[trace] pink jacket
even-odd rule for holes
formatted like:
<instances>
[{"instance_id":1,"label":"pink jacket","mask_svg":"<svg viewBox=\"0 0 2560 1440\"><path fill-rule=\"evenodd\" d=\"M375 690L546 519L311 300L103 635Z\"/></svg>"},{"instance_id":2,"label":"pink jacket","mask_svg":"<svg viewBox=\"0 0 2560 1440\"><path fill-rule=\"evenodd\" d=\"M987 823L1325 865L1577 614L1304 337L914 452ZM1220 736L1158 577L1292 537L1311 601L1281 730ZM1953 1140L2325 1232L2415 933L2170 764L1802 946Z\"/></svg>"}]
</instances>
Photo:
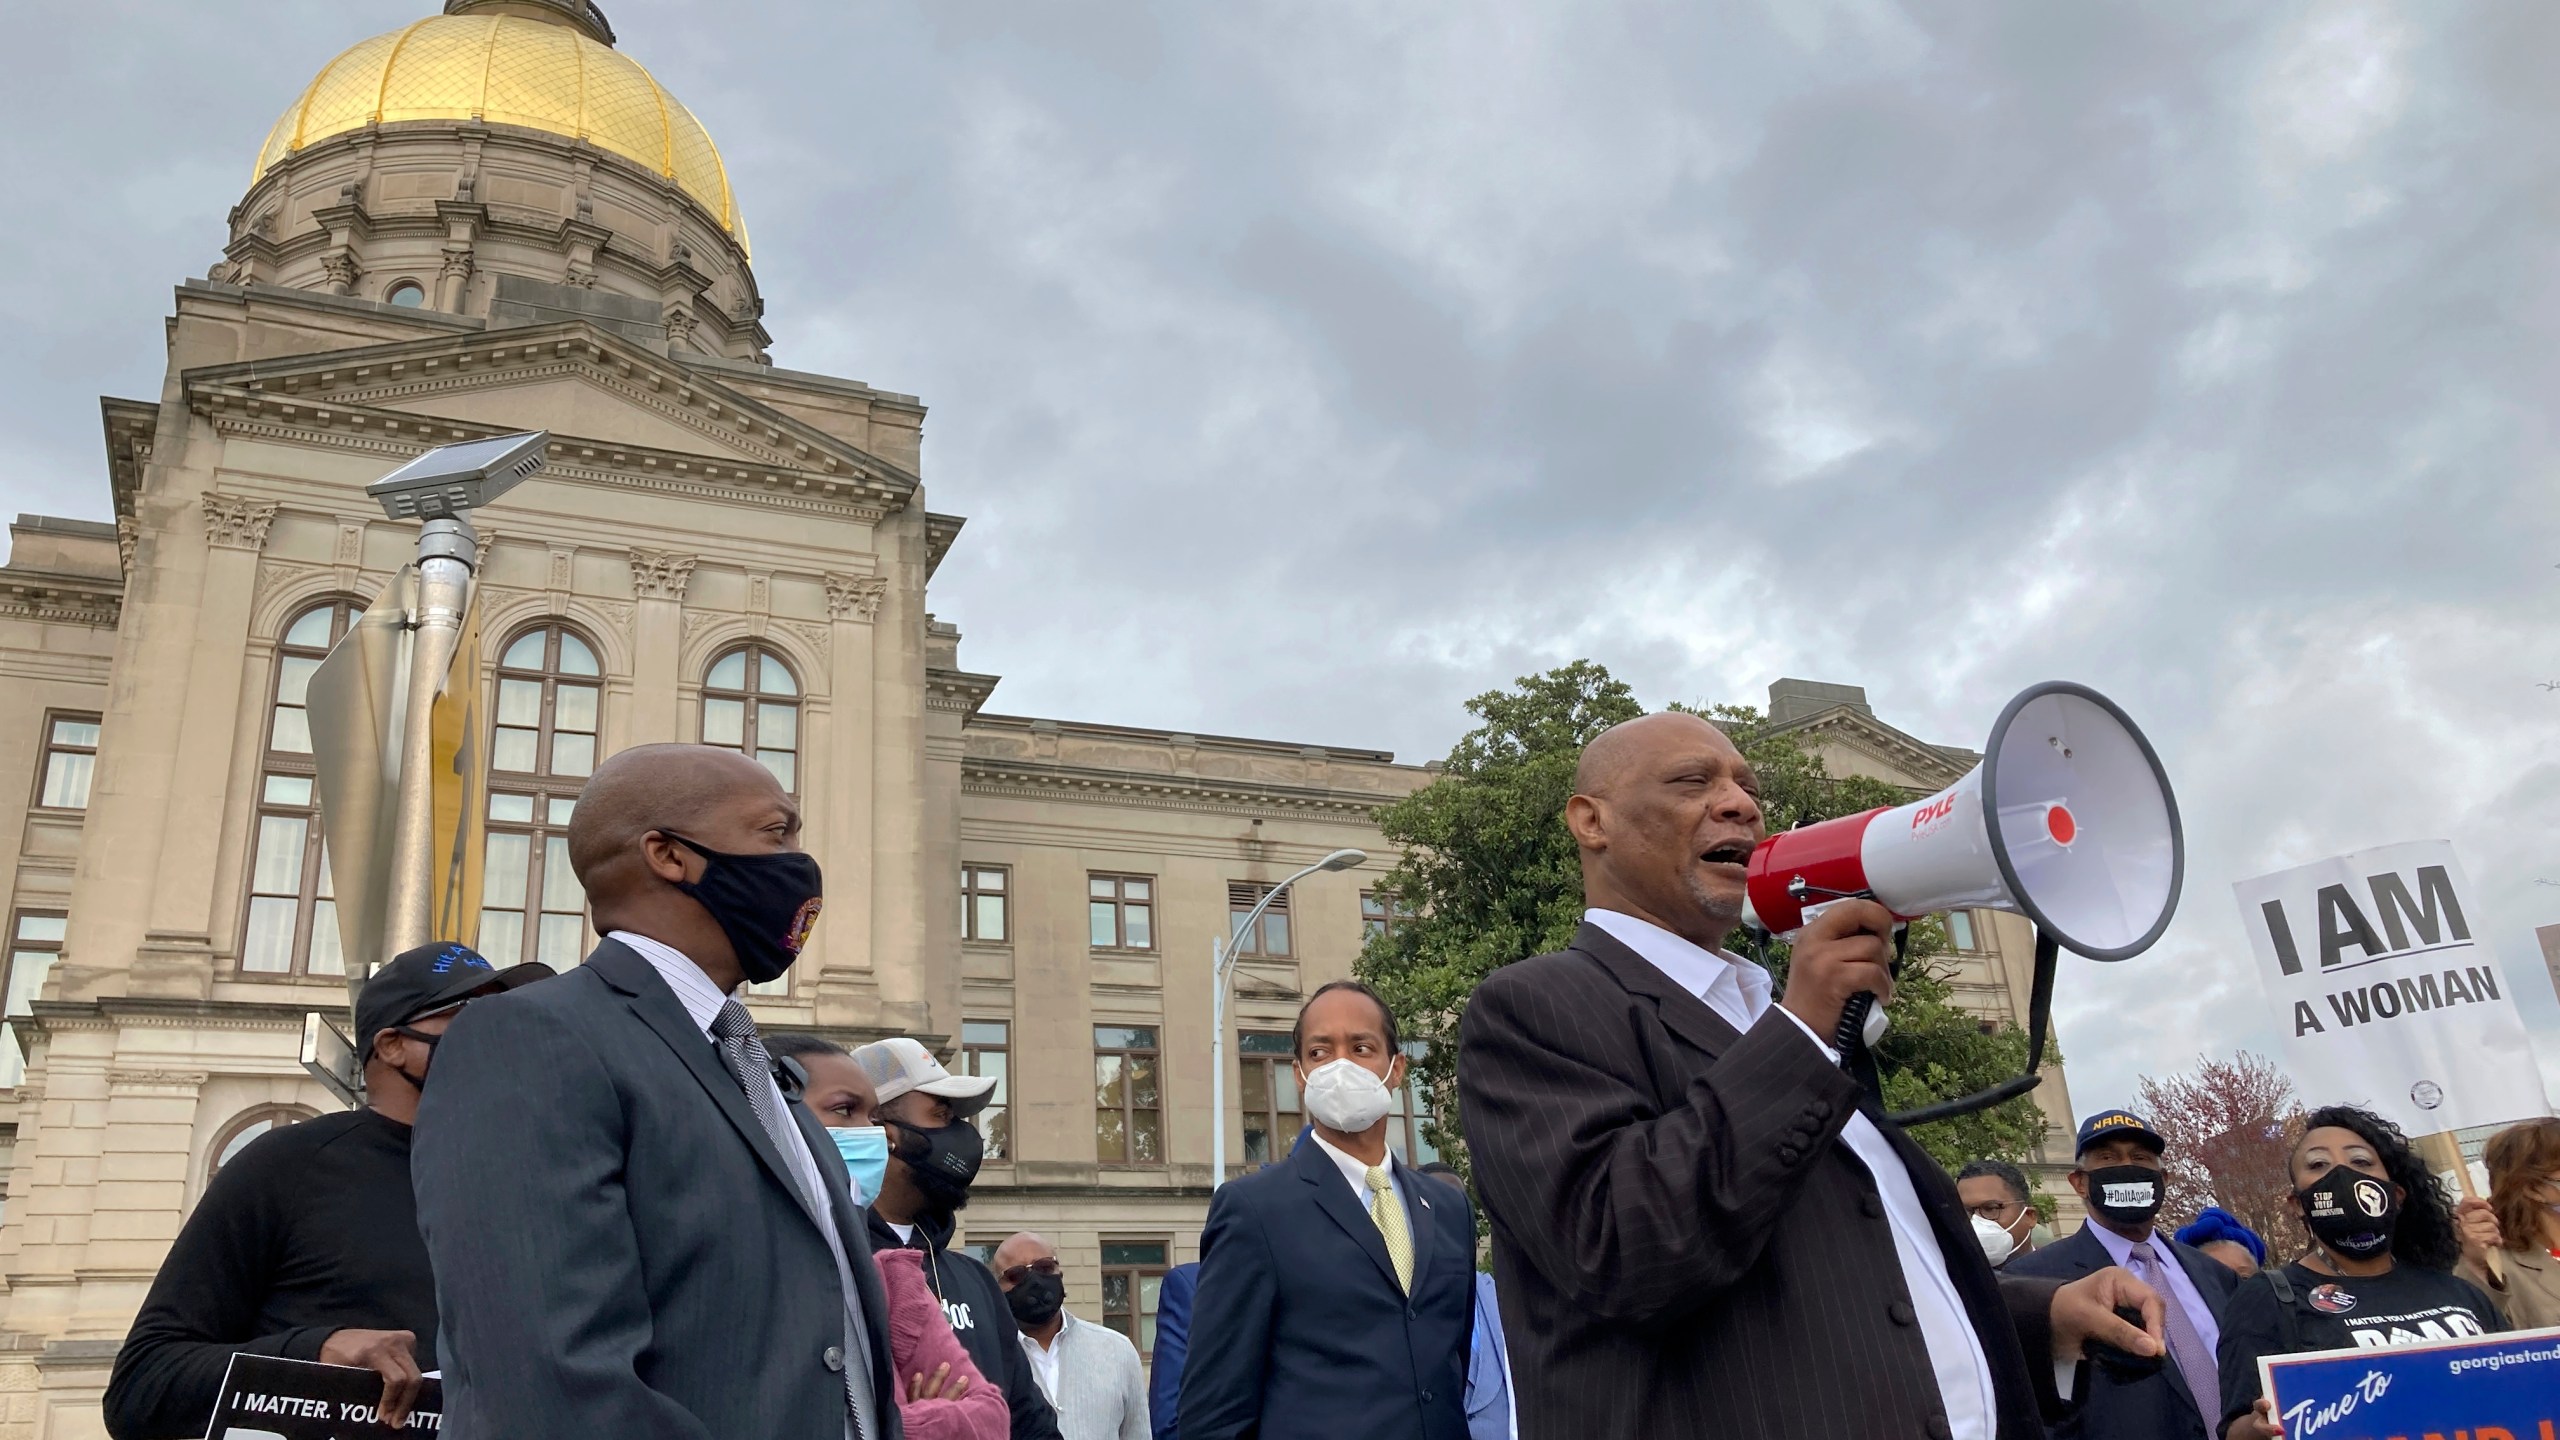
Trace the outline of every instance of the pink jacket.
<instances>
[{"instance_id":1,"label":"pink jacket","mask_svg":"<svg viewBox=\"0 0 2560 1440\"><path fill-rule=\"evenodd\" d=\"M909 1440L1008 1440L1011 1413L1001 1389L980 1373L956 1337L923 1274L923 1253L906 1248L874 1252L888 1306L891 1356L896 1373L891 1382ZM947 1362L952 1368L944 1383L947 1390L952 1378L966 1376L970 1384L962 1398L909 1401L906 1396L909 1377L928 1375Z\"/></svg>"}]
</instances>

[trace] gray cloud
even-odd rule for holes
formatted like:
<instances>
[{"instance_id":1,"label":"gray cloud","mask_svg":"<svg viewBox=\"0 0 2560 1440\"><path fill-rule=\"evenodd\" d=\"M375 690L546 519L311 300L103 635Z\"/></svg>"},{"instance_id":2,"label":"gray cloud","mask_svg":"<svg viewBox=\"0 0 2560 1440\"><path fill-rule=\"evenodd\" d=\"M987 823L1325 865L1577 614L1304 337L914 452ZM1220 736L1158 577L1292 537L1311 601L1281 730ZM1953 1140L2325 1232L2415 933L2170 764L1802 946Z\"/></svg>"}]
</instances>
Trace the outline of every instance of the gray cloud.
<instances>
[{"instance_id":1,"label":"gray cloud","mask_svg":"<svg viewBox=\"0 0 2560 1440\"><path fill-rule=\"evenodd\" d=\"M2560 18L2540 7L1900 5L1262 3L1224 6L772 3L749 8L619 0L624 44L692 105L722 144L754 234L780 361L923 394L933 503L973 518L936 591L1008 709L1438 753L1463 725L1463 697L1580 654L1606 661L1650 699L1750 699L1782 672L1864 682L1887 719L1935 739L1974 744L2007 693L2055 674L2115 693L2160 743L2189 815L2192 883L2168 943L2142 962L2071 970L2061 1030L2084 1106L2204 1048L2268 1047L2228 883L2349 847L2443 834L2462 847L2560 1083L2560 1013L2530 956L2529 927L2560 920L2550 818L2560 787L2553 604L2560 539L2551 412L2560 303L2550 259L2560 110L2542 73ZM94 394L152 392L166 285L209 264L264 127L330 53L409 18L425 0L297 0L239 16L180 4L75 6L34 25L6 95L14 173L41 200L8 236L7 493L23 509L103 514Z\"/></svg>"}]
</instances>

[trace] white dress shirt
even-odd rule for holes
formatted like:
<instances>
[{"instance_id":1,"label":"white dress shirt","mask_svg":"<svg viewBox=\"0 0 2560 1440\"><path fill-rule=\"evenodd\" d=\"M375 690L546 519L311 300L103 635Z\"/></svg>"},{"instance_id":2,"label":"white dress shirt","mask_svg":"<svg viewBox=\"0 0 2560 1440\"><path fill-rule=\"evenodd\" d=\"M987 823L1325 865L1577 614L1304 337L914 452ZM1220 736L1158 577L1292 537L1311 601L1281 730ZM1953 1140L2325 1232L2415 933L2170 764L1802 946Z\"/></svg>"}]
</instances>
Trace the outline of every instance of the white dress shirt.
<instances>
[{"instance_id":1,"label":"white dress shirt","mask_svg":"<svg viewBox=\"0 0 2560 1440\"><path fill-rule=\"evenodd\" d=\"M1059 1333L1052 1337L1053 1344L1045 1345L1026 1331L1019 1336L1020 1342L1030 1361L1036 1381L1044 1397L1054 1407L1058 1406L1059 1350L1065 1338L1066 1330L1063 1322Z\"/></svg>"},{"instance_id":2,"label":"white dress shirt","mask_svg":"<svg viewBox=\"0 0 2560 1440\"><path fill-rule=\"evenodd\" d=\"M1363 1213L1371 1212L1373 1199L1366 1177L1369 1165L1324 1139L1320 1130L1310 1129L1309 1138L1320 1146L1341 1172L1354 1191ZM1387 1172L1400 1205L1404 1208L1410 1236L1412 1202L1401 1175L1396 1172L1393 1155L1391 1151L1381 1165Z\"/></svg>"},{"instance_id":3,"label":"white dress shirt","mask_svg":"<svg viewBox=\"0 0 2560 1440\"><path fill-rule=\"evenodd\" d=\"M848 1257L832 1211L832 1200L805 1136L794 1122L789 1126L796 1143L782 1148L782 1157L805 1195L810 1196L827 1222L819 1225L837 1269L846 1315L847 1363L870 1367L870 1350L857 1343L867 1332ZM642 956L669 986L693 1023L702 1031L706 1043L715 1043L710 1026L728 999L696 964L671 947L635 932L615 931L607 935ZM763 1078L776 1114L791 1120L791 1102L784 1097L777 1081L769 1074ZM874 1385L875 1403L883 1408L893 1402ZM846 1432L850 1440L859 1440L853 1420L848 1416Z\"/></svg>"},{"instance_id":4,"label":"white dress shirt","mask_svg":"<svg viewBox=\"0 0 2560 1440\"><path fill-rule=\"evenodd\" d=\"M1990 1440L1996 1430L1997 1407L1987 1357L1952 1280L1906 1166L1877 1127L1862 1112L1853 1112L1840 1137L1874 1179L1955 1440ZM1743 958L1710 951L1648 922L1617 912L1594 908L1583 917L1635 951L1675 983L1703 1001L1738 1031L1747 1031L1773 1007L1773 982L1765 969ZM1840 1056L1796 1016L1780 1008L1796 1028L1836 1062Z\"/></svg>"}]
</instances>

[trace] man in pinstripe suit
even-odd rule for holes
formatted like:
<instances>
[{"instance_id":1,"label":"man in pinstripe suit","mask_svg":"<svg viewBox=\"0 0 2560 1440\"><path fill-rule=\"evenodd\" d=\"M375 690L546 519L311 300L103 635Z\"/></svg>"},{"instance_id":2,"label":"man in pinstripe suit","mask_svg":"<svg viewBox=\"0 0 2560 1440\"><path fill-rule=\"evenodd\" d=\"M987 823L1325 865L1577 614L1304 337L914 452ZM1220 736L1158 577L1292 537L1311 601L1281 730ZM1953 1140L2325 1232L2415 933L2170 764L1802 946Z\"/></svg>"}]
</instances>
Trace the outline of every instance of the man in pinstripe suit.
<instances>
[{"instance_id":1,"label":"man in pinstripe suit","mask_svg":"<svg viewBox=\"0 0 2560 1440\"><path fill-rule=\"evenodd\" d=\"M1755 775L1728 738L1697 716L1666 712L1614 727L1585 749L1566 817L1580 850L1588 912L1569 949L1505 966L1477 988L1461 1025L1460 1092L1476 1178L1489 1217L1522 1440L1708 1435L1770 1440L2038 1440L2085 1336L2157 1355L2158 1299L2118 1270L2067 1288L1995 1279L1949 1180L1876 1109L1827 1043L1849 994L1889 994L1890 914L1870 901L1840 902L1797 936L1783 1002L1760 967L1716 949L1742 912L1744 863L1763 832ZM2150 1335L2107 1314L2119 1302L2141 1307Z\"/></svg>"}]
</instances>

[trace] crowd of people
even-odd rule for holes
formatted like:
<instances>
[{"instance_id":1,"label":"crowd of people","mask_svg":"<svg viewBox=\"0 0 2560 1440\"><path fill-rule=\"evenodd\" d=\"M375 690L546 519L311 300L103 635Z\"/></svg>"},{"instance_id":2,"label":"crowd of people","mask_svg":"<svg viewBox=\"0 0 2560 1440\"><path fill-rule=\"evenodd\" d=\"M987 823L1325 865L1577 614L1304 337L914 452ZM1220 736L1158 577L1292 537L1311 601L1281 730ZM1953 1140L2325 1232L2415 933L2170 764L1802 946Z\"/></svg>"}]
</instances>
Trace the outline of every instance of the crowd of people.
<instances>
[{"instance_id":1,"label":"crowd of people","mask_svg":"<svg viewBox=\"0 0 2560 1440\"><path fill-rule=\"evenodd\" d=\"M2168 1142L2138 1114L2108 1109L2080 1124L2070 1185L2090 1220L2058 1240L2023 1173L1994 1159L1947 1174L1887 1120L1829 1040L1851 995L1889 992L1892 916L1866 901L1833 905L1795 937L1787 985L1718 946L1741 912L1741 864L1762 828L1751 767L1714 726L1675 712L1621 724L1587 747L1565 819L1581 852L1587 912L1568 948L1503 966L1470 999L1458 1072L1473 1174L1405 1163L1386 1141L1405 1062L1394 1009L1364 984L1334 981L1306 997L1291 1038L1308 1124L1285 1156L1216 1190L1197 1260L1163 1277L1151 1373L1130 1340L1067 1309L1068 1269L1048 1238L1014 1233L984 1263L952 1243L984 1153L975 1118L995 1082L954 1073L912 1036L844 1048L817 1035L761 1034L737 996L790 966L818 915L822 883L790 800L760 765L705 746L640 746L599 765L571 822L570 855L602 941L578 968L495 967L463 945L427 945L382 965L358 1000L366 1106L262 1136L217 1173L174 1244L116 1362L103 1407L116 1440L202 1436L231 1355L276 1355L376 1370L384 1422L401 1425L432 1373L456 1440L602 1435L671 1440L1178 1440L1704 1436L2155 1437L2250 1440L2282 1433L2257 1385L2260 1356L2560 1324L2560 1119L2518 1125L2488 1146L2491 1198L2455 1203L2396 1128L2359 1108L2315 1110L2291 1147L2291 1179L2312 1244L2288 1261L2223 1210L2163 1233Z\"/></svg>"}]
</instances>

